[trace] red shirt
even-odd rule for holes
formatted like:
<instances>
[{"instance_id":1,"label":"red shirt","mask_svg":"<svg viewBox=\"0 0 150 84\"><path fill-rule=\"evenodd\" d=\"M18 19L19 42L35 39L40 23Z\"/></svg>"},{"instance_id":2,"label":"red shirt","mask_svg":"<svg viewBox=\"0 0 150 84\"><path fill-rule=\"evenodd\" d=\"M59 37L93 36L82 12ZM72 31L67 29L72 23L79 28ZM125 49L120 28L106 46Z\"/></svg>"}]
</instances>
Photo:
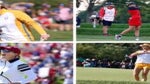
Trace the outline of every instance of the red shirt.
<instances>
[{"instance_id":1,"label":"red shirt","mask_svg":"<svg viewBox=\"0 0 150 84\"><path fill-rule=\"evenodd\" d=\"M138 8L129 8L128 12L131 16L132 17L137 17L141 18L140 12Z\"/></svg>"},{"instance_id":2,"label":"red shirt","mask_svg":"<svg viewBox=\"0 0 150 84\"><path fill-rule=\"evenodd\" d=\"M46 26L46 27L50 25L50 23L49 18L48 18L45 16L40 16L39 15L38 20L42 25Z\"/></svg>"},{"instance_id":3,"label":"red shirt","mask_svg":"<svg viewBox=\"0 0 150 84\"><path fill-rule=\"evenodd\" d=\"M128 10L128 12L131 16L128 21L128 24L131 26L139 26L143 23L141 21L141 17L140 13L139 8L135 7L129 7Z\"/></svg>"}]
</instances>

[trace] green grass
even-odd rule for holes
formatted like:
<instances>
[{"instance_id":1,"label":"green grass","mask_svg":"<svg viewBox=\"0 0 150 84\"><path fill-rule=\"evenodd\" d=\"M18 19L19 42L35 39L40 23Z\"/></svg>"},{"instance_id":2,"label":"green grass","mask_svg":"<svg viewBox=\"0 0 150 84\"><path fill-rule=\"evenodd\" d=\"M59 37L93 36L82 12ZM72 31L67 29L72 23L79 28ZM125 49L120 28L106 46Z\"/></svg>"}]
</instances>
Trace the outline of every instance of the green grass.
<instances>
[{"instance_id":1,"label":"green grass","mask_svg":"<svg viewBox=\"0 0 150 84\"><path fill-rule=\"evenodd\" d=\"M72 41L73 39L73 32L71 31L58 31L46 30L46 31L51 37L46 41ZM32 30L33 36L34 36L36 41L39 41L40 39L40 35L34 30Z\"/></svg>"},{"instance_id":2,"label":"green grass","mask_svg":"<svg viewBox=\"0 0 150 84\"><path fill-rule=\"evenodd\" d=\"M81 28L78 28L77 31L77 40L80 41L91 41L89 40L94 41L115 41L114 37L116 33L117 34L119 34L120 33L127 28L128 28L128 25L126 24L113 24L109 29L108 31L110 35L111 33L111 36L107 36L106 38L106 36L102 36L102 25L99 26L98 24L97 28L92 28L92 25L87 23L83 23L81 26ZM146 41L150 40L149 35L150 37L150 31L149 27L150 29L150 24L146 24L146 23L142 25L142 27L140 31L140 40L142 41ZM132 32L130 32L125 35L124 36L121 41L125 41L123 40L130 41L135 41L134 34L133 30Z\"/></svg>"},{"instance_id":3,"label":"green grass","mask_svg":"<svg viewBox=\"0 0 150 84\"><path fill-rule=\"evenodd\" d=\"M132 70L124 69L119 69L103 68L89 68L77 67L77 73L76 77L77 81L77 84L86 84L84 83L89 84L143 84L143 81L142 83L140 82L136 82L133 77L132 74ZM150 81L149 78L147 82L144 82L144 84L148 84L148 83L150 84ZM150 79L150 76L149 77Z\"/></svg>"},{"instance_id":4,"label":"green grass","mask_svg":"<svg viewBox=\"0 0 150 84\"><path fill-rule=\"evenodd\" d=\"M77 35L77 39L78 37L77 41L119 41L117 42L122 41L135 41L135 37L131 36L123 36L121 40L115 40L115 35L113 36L109 36L95 35ZM150 39L150 37L146 36L141 36L140 39L140 41L149 41Z\"/></svg>"},{"instance_id":5,"label":"green grass","mask_svg":"<svg viewBox=\"0 0 150 84\"><path fill-rule=\"evenodd\" d=\"M78 82L77 80L77 84L150 84L145 82L144 83L142 82L134 82L120 81L94 81L96 80L92 81L79 80Z\"/></svg>"}]
</instances>

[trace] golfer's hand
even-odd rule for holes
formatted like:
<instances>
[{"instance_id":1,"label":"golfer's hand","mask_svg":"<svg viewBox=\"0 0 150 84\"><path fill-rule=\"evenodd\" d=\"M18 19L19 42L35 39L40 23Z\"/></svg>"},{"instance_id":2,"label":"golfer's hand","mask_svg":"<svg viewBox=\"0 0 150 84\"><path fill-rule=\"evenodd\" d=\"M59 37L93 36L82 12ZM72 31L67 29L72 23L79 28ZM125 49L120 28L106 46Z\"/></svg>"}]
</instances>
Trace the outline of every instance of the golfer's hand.
<instances>
[{"instance_id":1,"label":"golfer's hand","mask_svg":"<svg viewBox=\"0 0 150 84\"><path fill-rule=\"evenodd\" d=\"M47 34L43 34L42 36L41 34L41 38L42 40L46 40L51 36Z\"/></svg>"},{"instance_id":2,"label":"golfer's hand","mask_svg":"<svg viewBox=\"0 0 150 84\"><path fill-rule=\"evenodd\" d=\"M128 57L131 59L134 57L130 56Z\"/></svg>"}]
</instances>

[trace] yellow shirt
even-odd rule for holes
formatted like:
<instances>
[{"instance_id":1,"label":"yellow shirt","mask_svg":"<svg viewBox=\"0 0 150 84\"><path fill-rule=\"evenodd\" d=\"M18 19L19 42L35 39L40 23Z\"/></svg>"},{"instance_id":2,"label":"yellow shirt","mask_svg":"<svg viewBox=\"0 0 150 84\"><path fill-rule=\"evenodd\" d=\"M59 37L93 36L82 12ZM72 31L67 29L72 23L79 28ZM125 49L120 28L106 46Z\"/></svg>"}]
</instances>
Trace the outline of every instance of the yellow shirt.
<instances>
[{"instance_id":1,"label":"yellow shirt","mask_svg":"<svg viewBox=\"0 0 150 84\"><path fill-rule=\"evenodd\" d=\"M46 34L46 33L42 27L36 22L26 14L24 12L16 10L12 10L2 9L0 11L0 37L2 41L19 41L17 42L24 41L33 41L34 39L33 35L31 33L30 28L34 28L40 35L45 34Z\"/></svg>"}]
</instances>

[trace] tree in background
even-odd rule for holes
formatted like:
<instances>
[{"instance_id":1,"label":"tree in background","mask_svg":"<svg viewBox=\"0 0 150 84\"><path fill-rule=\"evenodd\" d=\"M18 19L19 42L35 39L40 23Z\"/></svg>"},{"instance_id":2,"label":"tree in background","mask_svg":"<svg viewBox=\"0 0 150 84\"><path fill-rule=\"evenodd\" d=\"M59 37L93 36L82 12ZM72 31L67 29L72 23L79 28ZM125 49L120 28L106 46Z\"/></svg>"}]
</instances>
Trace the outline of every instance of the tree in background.
<instances>
[{"instance_id":1,"label":"tree in background","mask_svg":"<svg viewBox=\"0 0 150 84\"><path fill-rule=\"evenodd\" d=\"M132 43L118 43L120 44L114 43L115 44L111 43L113 44L107 43L91 43L93 44L87 43L80 43L78 44L77 45L77 58L91 58L102 59L106 58L110 60L115 60L120 61L124 59L126 54L127 55L128 55L135 51L139 49L139 44L134 43L130 44Z\"/></svg>"}]
</instances>

